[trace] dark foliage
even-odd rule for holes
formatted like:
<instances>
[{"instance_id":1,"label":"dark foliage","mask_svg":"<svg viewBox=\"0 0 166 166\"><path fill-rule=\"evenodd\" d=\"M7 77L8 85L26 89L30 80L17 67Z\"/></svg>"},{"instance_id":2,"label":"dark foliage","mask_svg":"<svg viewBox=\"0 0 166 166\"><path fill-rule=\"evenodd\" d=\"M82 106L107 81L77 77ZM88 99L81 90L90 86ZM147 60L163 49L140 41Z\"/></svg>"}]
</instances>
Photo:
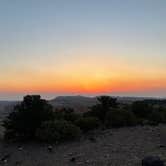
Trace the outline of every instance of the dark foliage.
<instances>
[{"instance_id":1,"label":"dark foliage","mask_svg":"<svg viewBox=\"0 0 166 166\"><path fill-rule=\"evenodd\" d=\"M145 102L151 105L155 105L166 106L166 100L162 99L164 100L161 100L157 99L159 100L155 99L147 99L143 101L145 101Z\"/></svg>"},{"instance_id":2,"label":"dark foliage","mask_svg":"<svg viewBox=\"0 0 166 166\"><path fill-rule=\"evenodd\" d=\"M132 106L132 110L137 117L142 118L147 118L148 116L152 111L153 110L152 105L151 106L148 102L144 101L137 101L133 103Z\"/></svg>"},{"instance_id":3,"label":"dark foliage","mask_svg":"<svg viewBox=\"0 0 166 166\"><path fill-rule=\"evenodd\" d=\"M97 98L98 102L96 105L92 106L88 112L81 114L75 113L73 109L69 108L65 108L58 110L53 111L52 105L49 105L47 101L40 98L40 96L35 95L29 96L25 96L23 102L15 106L13 112L10 113L8 117L4 120L3 125L5 128L5 138L15 140L38 140L46 142L60 142L74 139L80 136L81 132L85 133L91 130L101 127L114 127L133 126L138 124L145 125L145 124L156 125L160 123L166 123L166 107L164 101L157 101L151 100L137 101L132 104L117 103L117 99L107 96L101 96Z\"/></svg>"},{"instance_id":4,"label":"dark foliage","mask_svg":"<svg viewBox=\"0 0 166 166\"><path fill-rule=\"evenodd\" d=\"M115 98L113 98L109 96L99 96L101 97L97 97L97 99L102 106L104 108L109 109L111 107L116 107L117 105L117 99Z\"/></svg>"},{"instance_id":5,"label":"dark foliage","mask_svg":"<svg viewBox=\"0 0 166 166\"><path fill-rule=\"evenodd\" d=\"M56 110L54 113L55 119L63 119L67 121L69 121L73 123L80 118L81 115L77 113L76 114L72 108L62 108L64 109Z\"/></svg>"},{"instance_id":6,"label":"dark foliage","mask_svg":"<svg viewBox=\"0 0 166 166\"><path fill-rule=\"evenodd\" d=\"M95 117L102 121L103 123L105 116L105 111L101 105L100 104L96 104L98 105L95 105L90 108L91 110L87 112L86 112L82 115L85 117Z\"/></svg>"},{"instance_id":7,"label":"dark foliage","mask_svg":"<svg viewBox=\"0 0 166 166\"><path fill-rule=\"evenodd\" d=\"M32 139L35 137L36 129L39 128L42 122L45 121L53 119L53 117L52 106L48 104L46 100L41 99L40 96L35 95L31 96L27 95L29 96L25 96L23 102L22 102L14 107L14 111L11 113L9 115L6 120L4 120L3 126L4 126L6 130L5 133L5 138L8 139L22 139L24 140L29 139L27 140Z\"/></svg>"},{"instance_id":8,"label":"dark foliage","mask_svg":"<svg viewBox=\"0 0 166 166\"><path fill-rule=\"evenodd\" d=\"M148 121L149 119L149 124L156 125L158 125L160 123L166 123L166 112L165 111L153 110L151 114L149 114Z\"/></svg>"},{"instance_id":9,"label":"dark foliage","mask_svg":"<svg viewBox=\"0 0 166 166\"><path fill-rule=\"evenodd\" d=\"M97 118L93 117L84 117L80 118L79 120L77 120L75 124L80 127L80 128L83 132L87 132L87 131L95 129L99 127L100 126L100 122Z\"/></svg>"},{"instance_id":10,"label":"dark foliage","mask_svg":"<svg viewBox=\"0 0 166 166\"><path fill-rule=\"evenodd\" d=\"M120 109L115 109L111 111L106 114L106 118L105 123L106 127L119 127L128 126L132 126L137 124L137 120L135 116L131 111Z\"/></svg>"},{"instance_id":11,"label":"dark foliage","mask_svg":"<svg viewBox=\"0 0 166 166\"><path fill-rule=\"evenodd\" d=\"M84 114L85 118L86 117L90 116L95 117L102 121L104 124L106 113L108 112L112 109L110 108L114 108L117 107L117 99L115 98L113 98L109 96L101 96L97 98L97 99L99 103L95 105L90 108L91 110Z\"/></svg>"},{"instance_id":12,"label":"dark foliage","mask_svg":"<svg viewBox=\"0 0 166 166\"><path fill-rule=\"evenodd\" d=\"M37 130L36 135L37 139L41 141L48 142L55 142L53 143L59 142L72 140L78 138L80 136L81 132L80 128L69 122L64 120L54 120L56 121L51 121L43 122L40 128Z\"/></svg>"}]
</instances>

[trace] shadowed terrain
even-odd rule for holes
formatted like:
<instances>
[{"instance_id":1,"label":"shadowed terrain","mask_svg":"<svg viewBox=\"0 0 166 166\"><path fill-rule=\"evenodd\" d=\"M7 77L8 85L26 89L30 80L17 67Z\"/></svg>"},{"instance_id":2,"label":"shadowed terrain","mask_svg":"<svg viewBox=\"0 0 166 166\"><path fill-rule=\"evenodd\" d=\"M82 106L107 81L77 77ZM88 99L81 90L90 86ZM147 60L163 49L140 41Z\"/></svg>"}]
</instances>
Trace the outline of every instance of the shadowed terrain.
<instances>
[{"instance_id":1,"label":"shadowed terrain","mask_svg":"<svg viewBox=\"0 0 166 166\"><path fill-rule=\"evenodd\" d=\"M166 160L165 148L160 148L160 127L155 127L145 126L143 127L136 127L116 129L101 131L92 136L96 139L92 141L91 136L87 136L80 141L58 145L53 145L53 150L50 152L47 144L32 144L34 143L26 144L15 144L9 145L0 143L0 155L1 159L4 155L9 155L7 159L7 164L3 165L13 166L17 165L28 166L46 166L44 165L53 166L74 166L72 165L84 166L140 166L142 158L147 155L157 155ZM71 161L74 156L75 160ZM166 129L166 126L163 127Z\"/></svg>"}]
</instances>

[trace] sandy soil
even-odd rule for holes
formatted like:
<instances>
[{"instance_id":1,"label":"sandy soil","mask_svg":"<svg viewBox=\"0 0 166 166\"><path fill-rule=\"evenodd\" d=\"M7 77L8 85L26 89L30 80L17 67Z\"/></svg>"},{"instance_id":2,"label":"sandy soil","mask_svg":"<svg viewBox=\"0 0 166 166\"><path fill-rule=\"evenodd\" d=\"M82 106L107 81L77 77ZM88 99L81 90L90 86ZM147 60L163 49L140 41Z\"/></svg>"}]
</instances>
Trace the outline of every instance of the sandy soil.
<instances>
[{"instance_id":1,"label":"sandy soil","mask_svg":"<svg viewBox=\"0 0 166 166\"><path fill-rule=\"evenodd\" d=\"M51 153L48 149L48 145L38 144L33 143L25 144L6 144L1 141L0 146L0 157L1 161L0 165L9 166L76 166L125 166L137 166L141 165L141 160L144 156L151 155L159 155L164 161L166 158L166 148L160 146L160 127L156 127L144 126L145 127L137 126L139 127L124 128L116 129L112 129L98 132L98 134L94 136L89 136L86 138L82 138L80 141L58 145L53 145L53 150Z\"/></svg>"}]
</instances>

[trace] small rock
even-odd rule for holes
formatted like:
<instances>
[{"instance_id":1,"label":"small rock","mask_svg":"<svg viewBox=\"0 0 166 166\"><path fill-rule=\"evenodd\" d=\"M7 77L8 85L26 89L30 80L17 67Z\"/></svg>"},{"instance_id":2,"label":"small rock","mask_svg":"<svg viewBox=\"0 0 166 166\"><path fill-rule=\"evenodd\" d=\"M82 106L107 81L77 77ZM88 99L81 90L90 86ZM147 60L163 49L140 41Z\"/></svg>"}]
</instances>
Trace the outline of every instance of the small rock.
<instances>
[{"instance_id":1,"label":"small rock","mask_svg":"<svg viewBox=\"0 0 166 166\"><path fill-rule=\"evenodd\" d=\"M23 147L19 146L21 147L18 147L18 150L21 151L23 150Z\"/></svg>"},{"instance_id":2,"label":"small rock","mask_svg":"<svg viewBox=\"0 0 166 166\"><path fill-rule=\"evenodd\" d=\"M108 154L107 154L103 157L108 158L111 156Z\"/></svg>"},{"instance_id":3,"label":"small rock","mask_svg":"<svg viewBox=\"0 0 166 166\"><path fill-rule=\"evenodd\" d=\"M161 160L160 157L156 156L147 156L149 157L145 157L142 161L142 166L164 166L164 161Z\"/></svg>"},{"instance_id":4,"label":"small rock","mask_svg":"<svg viewBox=\"0 0 166 166\"><path fill-rule=\"evenodd\" d=\"M70 160L71 162L75 162L76 161L76 157L72 157Z\"/></svg>"},{"instance_id":5,"label":"small rock","mask_svg":"<svg viewBox=\"0 0 166 166\"><path fill-rule=\"evenodd\" d=\"M77 162L77 165L83 165L85 163L81 162Z\"/></svg>"},{"instance_id":6,"label":"small rock","mask_svg":"<svg viewBox=\"0 0 166 166\"><path fill-rule=\"evenodd\" d=\"M52 152L53 150L53 148L50 144L47 149L48 149L49 152Z\"/></svg>"},{"instance_id":7,"label":"small rock","mask_svg":"<svg viewBox=\"0 0 166 166\"><path fill-rule=\"evenodd\" d=\"M97 141L96 138L92 137L91 137L88 139L92 142L96 142Z\"/></svg>"},{"instance_id":8,"label":"small rock","mask_svg":"<svg viewBox=\"0 0 166 166\"><path fill-rule=\"evenodd\" d=\"M1 162L6 163L7 163L9 158L10 158L10 154L8 154L4 155L1 159Z\"/></svg>"},{"instance_id":9,"label":"small rock","mask_svg":"<svg viewBox=\"0 0 166 166\"><path fill-rule=\"evenodd\" d=\"M67 155L71 156L73 155L73 154L72 152Z\"/></svg>"},{"instance_id":10,"label":"small rock","mask_svg":"<svg viewBox=\"0 0 166 166\"><path fill-rule=\"evenodd\" d=\"M85 163L88 164L91 162L88 160L86 160Z\"/></svg>"}]
</instances>

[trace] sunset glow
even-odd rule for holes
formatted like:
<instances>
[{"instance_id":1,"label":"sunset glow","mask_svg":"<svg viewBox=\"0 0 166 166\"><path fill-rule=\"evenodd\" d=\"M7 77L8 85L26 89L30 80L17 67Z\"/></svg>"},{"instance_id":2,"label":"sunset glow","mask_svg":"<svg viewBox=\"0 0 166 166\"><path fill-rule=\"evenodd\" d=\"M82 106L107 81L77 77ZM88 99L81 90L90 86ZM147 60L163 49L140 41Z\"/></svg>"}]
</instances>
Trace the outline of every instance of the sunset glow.
<instances>
[{"instance_id":1,"label":"sunset glow","mask_svg":"<svg viewBox=\"0 0 166 166\"><path fill-rule=\"evenodd\" d=\"M140 0L135 2L131 0L124 1L87 1L64 0L60 1L43 1L40 3L32 1L19 1L13 2L9 1L1 2L0 9L0 19L1 23L0 30L0 98L3 99L13 98L12 94L18 94L15 98L20 98L22 94L32 93L47 94L75 94L94 95L99 94L143 96L157 96L166 97L166 92L166 19L166 1L161 0L157 1L153 0L149 1ZM6 94L5 98L2 97Z\"/></svg>"}]
</instances>

